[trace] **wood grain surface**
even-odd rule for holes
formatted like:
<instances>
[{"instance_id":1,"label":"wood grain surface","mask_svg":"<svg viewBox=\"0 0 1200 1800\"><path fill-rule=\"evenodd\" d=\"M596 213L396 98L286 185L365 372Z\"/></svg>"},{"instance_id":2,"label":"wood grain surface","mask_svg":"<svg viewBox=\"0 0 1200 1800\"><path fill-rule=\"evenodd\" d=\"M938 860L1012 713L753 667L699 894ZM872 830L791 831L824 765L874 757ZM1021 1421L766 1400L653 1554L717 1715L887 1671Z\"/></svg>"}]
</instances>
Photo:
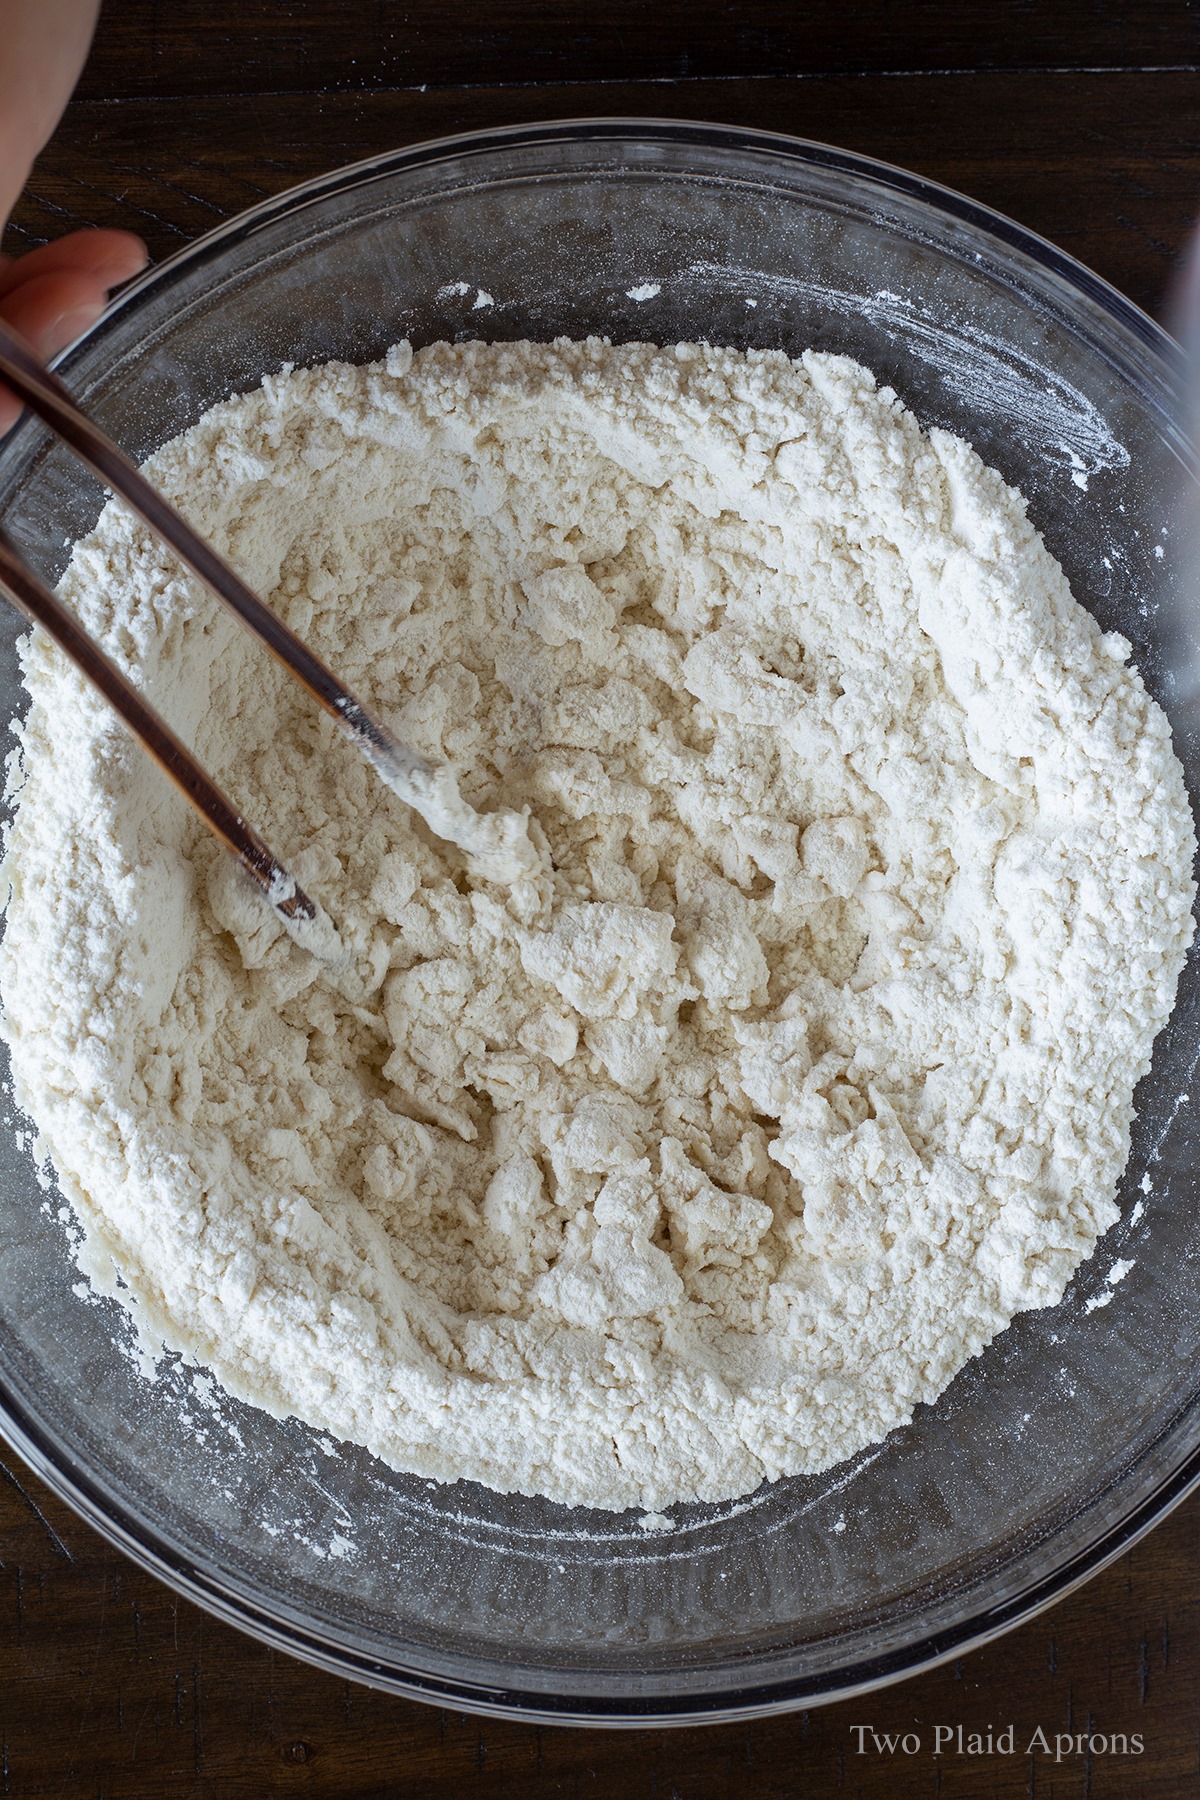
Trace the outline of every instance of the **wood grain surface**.
<instances>
[{"instance_id":1,"label":"wood grain surface","mask_svg":"<svg viewBox=\"0 0 1200 1800\"><path fill-rule=\"evenodd\" d=\"M37 168L4 242L11 254L84 223L132 226L161 257L260 198L343 162L441 133L562 116L628 114L715 119L823 139L907 166L977 196L1053 239L1151 310L1159 308L1200 203L1200 12L1195 4L959 3L784 6L769 0L494 0L486 7L455 0L174 0L109 0L78 95ZM633 1733L548 1729L476 1720L370 1693L276 1655L199 1612L112 1551L7 1453L0 1467L0 1795L126 1800L171 1796L242 1800L279 1795L432 1800L466 1793L501 1800L840 1796L1164 1800L1200 1793L1200 1497L1194 1497L1118 1563L1052 1611L961 1661L859 1701L752 1724ZM1141 1755L1063 1750L1058 1734L1140 1737ZM966 1755L969 1734L1013 1725L1013 1753ZM937 1726L963 1727L963 1744L932 1755ZM886 1749L885 1734L918 1735L919 1750Z\"/></svg>"}]
</instances>

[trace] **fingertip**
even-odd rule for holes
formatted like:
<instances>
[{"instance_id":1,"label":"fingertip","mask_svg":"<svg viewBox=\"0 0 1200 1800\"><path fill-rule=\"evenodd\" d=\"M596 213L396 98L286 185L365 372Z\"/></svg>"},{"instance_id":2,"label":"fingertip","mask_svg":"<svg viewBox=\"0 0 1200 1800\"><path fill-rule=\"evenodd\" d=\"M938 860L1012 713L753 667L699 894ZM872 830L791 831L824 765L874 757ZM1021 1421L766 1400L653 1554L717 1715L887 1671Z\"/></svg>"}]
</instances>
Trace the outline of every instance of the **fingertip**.
<instances>
[{"instance_id":1,"label":"fingertip","mask_svg":"<svg viewBox=\"0 0 1200 1800\"><path fill-rule=\"evenodd\" d=\"M149 263L149 251L143 240L131 233L120 230L94 234L112 241L102 248L103 254L93 265L93 271L109 291L141 273Z\"/></svg>"}]
</instances>

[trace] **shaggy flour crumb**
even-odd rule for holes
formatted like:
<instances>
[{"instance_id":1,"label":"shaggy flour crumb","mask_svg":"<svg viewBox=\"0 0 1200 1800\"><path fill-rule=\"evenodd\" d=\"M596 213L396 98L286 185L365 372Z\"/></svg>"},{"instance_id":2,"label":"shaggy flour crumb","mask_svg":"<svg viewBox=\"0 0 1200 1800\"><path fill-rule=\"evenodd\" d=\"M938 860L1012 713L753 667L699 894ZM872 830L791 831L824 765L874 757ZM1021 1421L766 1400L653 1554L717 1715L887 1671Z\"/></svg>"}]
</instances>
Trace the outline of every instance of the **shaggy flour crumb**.
<instances>
[{"instance_id":1,"label":"shaggy flour crumb","mask_svg":"<svg viewBox=\"0 0 1200 1800\"><path fill-rule=\"evenodd\" d=\"M12 892L0 967L17 1086L86 1230L89 1269L117 1268L147 1329L202 1360L233 1393L369 1447L398 1468L609 1508L731 1498L788 1472L824 1469L904 1422L1022 1309L1052 1304L1112 1220L1133 1105L1190 940L1192 821L1166 722L1112 636L1080 609L1013 492L962 441L919 425L862 367L836 357L592 342L396 349L382 365L287 372L213 411L150 461L152 476L405 740L452 765L470 807L530 820L537 856L503 876L439 838L380 785L321 716L117 504L75 549L63 591L330 911L363 978L352 998L291 940L79 679L39 636L25 648L24 790L6 865Z\"/></svg>"}]
</instances>

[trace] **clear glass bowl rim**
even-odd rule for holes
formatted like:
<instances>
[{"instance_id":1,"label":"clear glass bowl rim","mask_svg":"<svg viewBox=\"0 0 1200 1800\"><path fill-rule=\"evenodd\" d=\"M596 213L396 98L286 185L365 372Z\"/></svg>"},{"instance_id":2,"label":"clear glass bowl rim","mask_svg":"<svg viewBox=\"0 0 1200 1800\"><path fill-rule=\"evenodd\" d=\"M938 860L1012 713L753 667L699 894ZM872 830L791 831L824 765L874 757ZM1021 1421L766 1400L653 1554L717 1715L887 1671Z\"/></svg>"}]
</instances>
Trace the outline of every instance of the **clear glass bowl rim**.
<instances>
[{"instance_id":1,"label":"clear glass bowl rim","mask_svg":"<svg viewBox=\"0 0 1200 1800\"><path fill-rule=\"evenodd\" d=\"M796 1682L773 1681L768 1688L741 1688L713 1707L696 1694L626 1699L618 1709L610 1696L568 1695L557 1705L517 1685L482 1689L397 1659L386 1665L257 1606L212 1570L193 1562L123 1505L89 1469L76 1465L6 1384L0 1371L0 1434L51 1489L113 1546L189 1600L258 1640L329 1672L390 1692L479 1715L540 1723L643 1727L728 1722L850 1698L901 1680L982 1646L1056 1603L1122 1555L1200 1485L1200 1405L1164 1423L1161 1438L1195 1438L1140 1500L1083 1546L994 1606L980 1598L951 1628L916 1637L892 1654L858 1660ZM1180 346L1153 318L1083 263L1005 215L947 186L889 163L817 141L785 134L700 121L601 115L447 135L346 164L265 200L209 231L131 282L90 330L57 356L52 365L69 379L74 358L113 319L182 268L193 268L309 204L401 171L498 151L618 139L638 144L750 153L853 177L888 194L926 205L1031 260L1136 338L1163 392L1178 392L1183 364Z\"/></svg>"}]
</instances>

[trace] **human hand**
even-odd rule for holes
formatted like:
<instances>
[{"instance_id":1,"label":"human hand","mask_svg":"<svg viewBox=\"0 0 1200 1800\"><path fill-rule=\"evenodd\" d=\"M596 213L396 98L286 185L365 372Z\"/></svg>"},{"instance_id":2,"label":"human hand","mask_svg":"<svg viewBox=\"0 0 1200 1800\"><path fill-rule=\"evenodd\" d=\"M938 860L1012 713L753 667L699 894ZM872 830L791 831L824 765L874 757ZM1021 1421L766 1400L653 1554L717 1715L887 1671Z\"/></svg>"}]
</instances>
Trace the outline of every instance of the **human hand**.
<instances>
[{"instance_id":1,"label":"human hand","mask_svg":"<svg viewBox=\"0 0 1200 1800\"><path fill-rule=\"evenodd\" d=\"M0 229L25 183L33 162L54 127L76 81L88 49L97 9L96 0L0 0L0 38L5 46L0 62ZM142 269L148 256L140 239L125 231L98 230L76 232L16 259L0 258L0 316L22 334L41 357L50 357L95 322L105 306L109 291ZM21 412L20 403L0 386L0 435L9 429Z\"/></svg>"},{"instance_id":2,"label":"human hand","mask_svg":"<svg viewBox=\"0 0 1200 1800\"><path fill-rule=\"evenodd\" d=\"M110 290L140 271L148 257L141 239L125 231L96 229L76 232L15 259L0 258L0 317L20 333L40 357L48 359L94 323L105 307ZM0 435L7 431L21 414L21 402L0 386Z\"/></svg>"}]
</instances>

